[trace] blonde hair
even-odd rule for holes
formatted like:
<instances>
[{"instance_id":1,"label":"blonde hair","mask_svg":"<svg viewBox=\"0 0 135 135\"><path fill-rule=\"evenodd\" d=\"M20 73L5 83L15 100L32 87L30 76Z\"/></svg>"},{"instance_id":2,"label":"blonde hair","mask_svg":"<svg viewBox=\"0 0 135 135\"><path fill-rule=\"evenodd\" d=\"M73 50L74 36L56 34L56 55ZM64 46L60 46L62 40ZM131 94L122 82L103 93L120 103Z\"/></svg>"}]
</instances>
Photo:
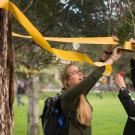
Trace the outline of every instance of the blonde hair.
<instances>
[{"instance_id":1,"label":"blonde hair","mask_svg":"<svg viewBox=\"0 0 135 135\"><path fill-rule=\"evenodd\" d=\"M90 103L87 102L89 101L87 101L85 96L83 95L84 94L80 95L79 99L79 103L77 107L76 113L78 122L81 124L86 126L90 126L92 119L92 115L93 109ZM66 89L70 87L70 86L67 81L68 81L69 77L68 79L68 75L67 71L70 66L76 66L74 65L76 64L72 63L65 66L65 67L61 73L60 78L62 83L64 87L64 89Z\"/></svg>"},{"instance_id":2,"label":"blonde hair","mask_svg":"<svg viewBox=\"0 0 135 135\"><path fill-rule=\"evenodd\" d=\"M80 98L78 107L77 108L77 120L78 120L80 124L87 126L91 125L92 119L92 113L93 109L91 105L91 104L88 103L84 95L83 94L78 98Z\"/></svg>"}]
</instances>

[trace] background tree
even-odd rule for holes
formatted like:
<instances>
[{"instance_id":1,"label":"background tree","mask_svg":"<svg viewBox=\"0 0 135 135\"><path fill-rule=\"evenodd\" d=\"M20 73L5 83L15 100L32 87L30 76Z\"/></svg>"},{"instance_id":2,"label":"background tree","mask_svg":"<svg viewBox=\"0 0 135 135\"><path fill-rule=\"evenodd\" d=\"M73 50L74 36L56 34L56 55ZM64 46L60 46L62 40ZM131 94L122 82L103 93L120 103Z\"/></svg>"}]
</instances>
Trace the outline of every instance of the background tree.
<instances>
[{"instance_id":1,"label":"background tree","mask_svg":"<svg viewBox=\"0 0 135 135\"><path fill-rule=\"evenodd\" d=\"M14 92L14 50L12 45L11 34L11 29L10 25L9 16L8 12L4 11L0 9L0 134L3 135L12 135L13 121L13 110Z\"/></svg>"}]
</instances>

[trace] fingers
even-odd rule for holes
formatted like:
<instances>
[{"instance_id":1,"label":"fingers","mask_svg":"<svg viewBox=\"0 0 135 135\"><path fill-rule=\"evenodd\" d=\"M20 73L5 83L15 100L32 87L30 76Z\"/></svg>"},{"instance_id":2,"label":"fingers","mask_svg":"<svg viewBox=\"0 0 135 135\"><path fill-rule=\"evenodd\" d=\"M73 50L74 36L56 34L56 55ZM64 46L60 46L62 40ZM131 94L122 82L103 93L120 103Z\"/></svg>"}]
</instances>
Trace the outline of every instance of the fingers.
<instances>
[{"instance_id":1,"label":"fingers","mask_svg":"<svg viewBox=\"0 0 135 135\"><path fill-rule=\"evenodd\" d=\"M124 79L120 74L116 74L113 79L115 83L115 84L119 86L123 81L124 83Z\"/></svg>"},{"instance_id":2,"label":"fingers","mask_svg":"<svg viewBox=\"0 0 135 135\"><path fill-rule=\"evenodd\" d=\"M110 45L107 49L107 51L112 51L117 45L118 44L114 44ZM112 36L113 40L117 42L119 42L119 41L118 37L117 37L113 35Z\"/></svg>"},{"instance_id":3,"label":"fingers","mask_svg":"<svg viewBox=\"0 0 135 135\"><path fill-rule=\"evenodd\" d=\"M122 51L120 47L116 47L114 50L114 55L119 58L121 57L123 51Z\"/></svg>"},{"instance_id":4,"label":"fingers","mask_svg":"<svg viewBox=\"0 0 135 135\"><path fill-rule=\"evenodd\" d=\"M116 84L116 86L120 88L125 87L126 87L126 85L123 77L122 77L119 73L115 75L113 79L115 84Z\"/></svg>"},{"instance_id":5,"label":"fingers","mask_svg":"<svg viewBox=\"0 0 135 135\"><path fill-rule=\"evenodd\" d=\"M120 74L116 74L114 77L116 78L121 77Z\"/></svg>"},{"instance_id":6,"label":"fingers","mask_svg":"<svg viewBox=\"0 0 135 135\"><path fill-rule=\"evenodd\" d=\"M132 38L128 41L130 41L134 50L135 50L135 39Z\"/></svg>"},{"instance_id":7,"label":"fingers","mask_svg":"<svg viewBox=\"0 0 135 135\"><path fill-rule=\"evenodd\" d=\"M120 75L115 75L113 78L114 82L116 85L116 86L120 87L118 86L119 84L119 79L120 81L119 76Z\"/></svg>"},{"instance_id":8,"label":"fingers","mask_svg":"<svg viewBox=\"0 0 135 135\"><path fill-rule=\"evenodd\" d=\"M121 52L120 47L116 47L113 51L113 53L111 57L112 57L114 61L117 61L121 56Z\"/></svg>"},{"instance_id":9,"label":"fingers","mask_svg":"<svg viewBox=\"0 0 135 135\"><path fill-rule=\"evenodd\" d=\"M125 51L120 47L117 47L115 48L117 53L120 54L121 54Z\"/></svg>"},{"instance_id":10,"label":"fingers","mask_svg":"<svg viewBox=\"0 0 135 135\"><path fill-rule=\"evenodd\" d=\"M135 45L135 41L132 37L129 41L133 44Z\"/></svg>"},{"instance_id":11,"label":"fingers","mask_svg":"<svg viewBox=\"0 0 135 135\"><path fill-rule=\"evenodd\" d=\"M123 78L120 74L116 74L113 79L114 80L123 79Z\"/></svg>"},{"instance_id":12,"label":"fingers","mask_svg":"<svg viewBox=\"0 0 135 135\"><path fill-rule=\"evenodd\" d=\"M122 53L121 47L117 47L113 50L117 53Z\"/></svg>"},{"instance_id":13,"label":"fingers","mask_svg":"<svg viewBox=\"0 0 135 135\"><path fill-rule=\"evenodd\" d=\"M117 37L113 35L112 36L113 40L118 42L119 41L118 37Z\"/></svg>"}]
</instances>

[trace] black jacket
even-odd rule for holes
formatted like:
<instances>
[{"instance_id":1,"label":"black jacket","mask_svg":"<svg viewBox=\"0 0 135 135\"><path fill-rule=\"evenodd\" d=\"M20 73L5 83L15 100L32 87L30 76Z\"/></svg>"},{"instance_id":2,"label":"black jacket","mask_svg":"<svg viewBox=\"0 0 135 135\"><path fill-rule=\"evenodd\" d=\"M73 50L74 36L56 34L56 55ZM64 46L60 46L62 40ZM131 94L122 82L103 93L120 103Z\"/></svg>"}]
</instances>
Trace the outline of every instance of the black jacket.
<instances>
[{"instance_id":1,"label":"black jacket","mask_svg":"<svg viewBox=\"0 0 135 135\"><path fill-rule=\"evenodd\" d=\"M135 135L135 102L133 98L131 96L128 90L126 89L123 91L120 90L119 94L118 96L127 113L128 117L124 130L123 135ZM132 67L135 67L135 60L132 59L130 63L132 69L131 72L131 79L133 83L134 89L135 87L135 68Z\"/></svg>"},{"instance_id":2,"label":"black jacket","mask_svg":"<svg viewBox=\"0 0 135 135\"><path fill-rule=\"evenodd\" d=\"M133 83L134 88L135 90L135 60L131 59L130 63L131 71L131 79Z\"/></svg>"},{"instance_id":3,"label":"black jacket","mask_svg":"<svg viewBox=\"0 0 135 135\"><path fill-rule=\"evenodd\" d=\"M126 111L128 116L128 118L125 126L123 135L135 135L135 103L133 99L131 97L128 91L128 90L121 91L121 89L118 96Z\"/></svg>"}]
</instances>

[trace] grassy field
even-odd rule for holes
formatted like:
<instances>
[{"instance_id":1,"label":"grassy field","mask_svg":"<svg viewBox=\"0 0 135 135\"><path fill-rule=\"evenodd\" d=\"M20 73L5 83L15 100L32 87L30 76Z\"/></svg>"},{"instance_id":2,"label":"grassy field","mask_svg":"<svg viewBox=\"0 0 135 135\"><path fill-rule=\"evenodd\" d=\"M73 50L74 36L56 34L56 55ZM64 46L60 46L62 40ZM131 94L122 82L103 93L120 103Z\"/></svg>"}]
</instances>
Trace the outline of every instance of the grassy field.
<instances>
[{"instance_id":1,"label":"grassy field","mask_svg":"<svg viewBox=\"0 0 135 135\"><path fill-rule=\"evenodd\" d=\"M122 135L123 130L125 122L127 117L125 112L120 102L117 97L117 93L116 96L116 97L108 93L109 94L104 94L102 99L99 99L94 93L88 95L88 99L92 105L94 109L93 123L92 124L93 135ZM14 135L27 135L27 105L28 101L27 97L23 97L22 99L25 103L25 105L23 106L17 106L16 101L14 104ZM43 107L43 100L40 100L40 114L41 114ZM41 124L40 126L40 135L42 135Z\"/></svg>"}]
</instances>

